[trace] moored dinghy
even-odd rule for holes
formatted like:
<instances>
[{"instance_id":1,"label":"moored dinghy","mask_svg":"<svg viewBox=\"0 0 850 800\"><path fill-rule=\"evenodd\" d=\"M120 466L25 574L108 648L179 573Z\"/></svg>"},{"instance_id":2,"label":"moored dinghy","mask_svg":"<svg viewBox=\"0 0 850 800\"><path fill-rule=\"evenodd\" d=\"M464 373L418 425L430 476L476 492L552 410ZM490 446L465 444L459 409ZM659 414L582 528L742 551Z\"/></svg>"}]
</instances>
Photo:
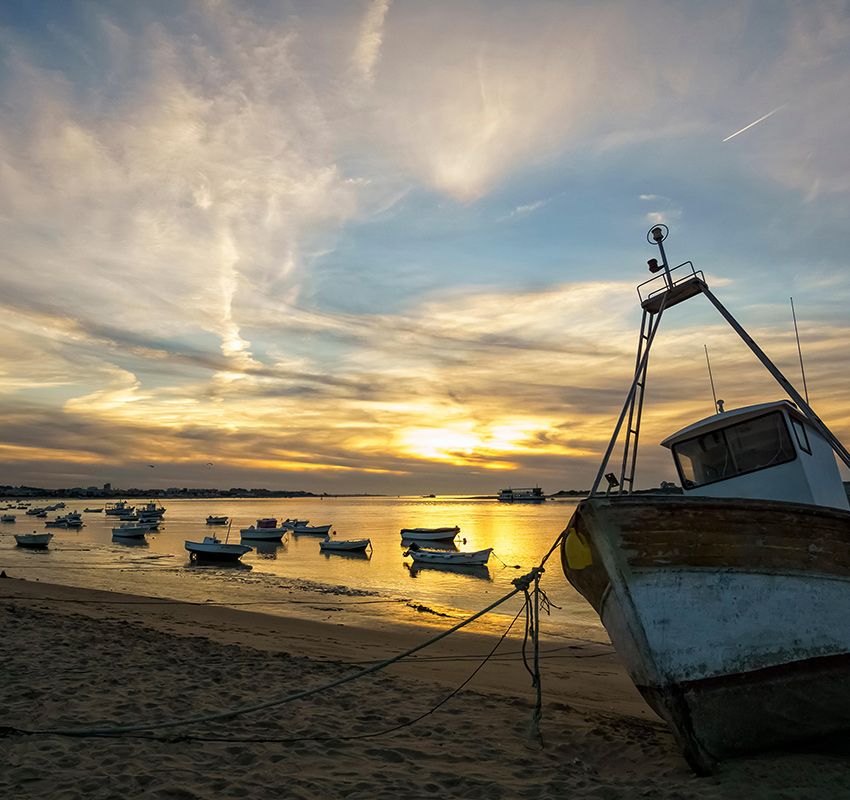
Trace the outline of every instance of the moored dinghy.
<instances>
[{"instance_id":1,"label":"moored dinghy","mask_svg":"<svg viewBox=\"0 0 850 800\"><path fill-rule=\"evenodd\" d=\"M147 523L134 523L125 523L111 529L113 537L124 538L143 538L150 532L152 526Z\"/></svg>"},{"instance_id":2,"label":"moored dinghy","mask_svg":"<svg viewBox=\"0 0 850 800\"><path fill-rule=\"evenodd\" d=\"M36 549L46 549L53 537L53 533L38 533L34 532L31 534L15 534L15 539L18 546L23 548Z\"/></svg>"},{"instance_id":3,"label":"moored dinghy","mask_svg":"<svg viewBox=\"0 0 850 800\"><path fill-rule=\"evenodd\" d=\"M202 542L195 542L187 540L184 543L185 549L189 552L191 560L202 560L232 562L239 561L246 553L251 552L253 548L247 545L223 542L215 536L205 536Z\"/></svg>"},{"instance_id":4,"label":"moored dinghy","mask_svg":"<svg viewBox=\"0 0 850 800\"><path fill-rule=\"evenodd\" d=\"M850 466L850 454L714 295L690 261L670 271L662 243L666 235L659 225L649 232L659 248L664 267L651 260L650 270L664 272L662 286L640 293L644 313L635 376L589 497L579 503L562 541L562 560L566 577L597 611L631 677L646 700L671 726L692 768L707 773L718 759L850 730L850 565L850 511L834 455ZM718 412L668 437L662 444L670 448L684 489L682 495L633 493L635 462L649 353L663 310L704 293L792 399L726 411L718 400ZM608 492L597 492L621 428L628 416L620 475L607 473Z\"/></svg>"},{"instance_id":5,"label":"moored dinghy","mask_svg":"<svg viewBox=\"0 0 850 800\"><path fill-rule=\"evenodd\" d=\"M325 536L331 531L331 524L326 525L316 526L298 525L293 528L292 531L295 535L320 535Z\"/></svg>"},{"instance_id":6,"label":"moored dinghy","mask_svg":"<svg viewBox=\"0 0 850 800\"><path fill-rule=\"evenodd\" d=\"M409 540L419 540L426 541L430 540L437 541L446 541L453 540L461 530L457 525L453 527L423 528L409 528L401 529L400 533L402 539Z\"/></svg>"},{"instance_id":7,"label":"moored dinghy","mask_svg":"<svg viewBox=\"0 0 850 800\"><path fill-rule=\"evenodd\" d=\"M223 526L228 524L229 518L225 515L209 515L206 519L205 525L218 526Z\"/></svg>"},{"instance_id":8,"label":"moored dinghy","mask_svg":"<svg viewBox=\"0 0 850 800\"><path fill-rule=\"evenodd\" d=\"M320 550L327 552L365 552L371 545L371 539L349 540L341 540L328 538L319 542Z\"/></svg>"},{"instance_id":9,"label":"moored dinghy","mask_svg":"<svg viewBox=\"0 0 850 800\"><path fill-rule=\"evenodd\" d=\"M486 565L492 552L493 548L489 548L477 551L465 552L461 551L455 552L440 550L432 550L420 548L414 543L402 555L411 557L415 563L451 565L456 566L481 566Z\"/></svg>"}]
</instances>

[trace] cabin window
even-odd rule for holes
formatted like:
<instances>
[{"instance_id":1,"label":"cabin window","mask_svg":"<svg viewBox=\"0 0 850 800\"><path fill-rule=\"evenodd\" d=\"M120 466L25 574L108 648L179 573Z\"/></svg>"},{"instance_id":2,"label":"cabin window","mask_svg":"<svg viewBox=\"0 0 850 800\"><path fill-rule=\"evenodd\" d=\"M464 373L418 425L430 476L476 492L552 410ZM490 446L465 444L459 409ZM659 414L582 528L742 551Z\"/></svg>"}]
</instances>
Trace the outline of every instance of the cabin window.
<instances>
[{"instance_id":1,"label":"cabin window","mask_svg":"<svg viewBox=\"0 0 850 800\"><path fill-rule=\"evenodd\" d=\"M798 445L803 452L811 455L811 448L805 427L802 422L791 416L791 425L795 435Z\"/></svg>"},{"instance_id":2,"label":"cabin window","mask_svg":"<svg viewBox=\"0 0 850 800\"><path fill-rule=\"evenodd\" d=\"M684 488L693 488L794 460L796 454L783 415L778 411L763 416L730 425L673 445L674 456Z\"/></svg>"}]
</instances>

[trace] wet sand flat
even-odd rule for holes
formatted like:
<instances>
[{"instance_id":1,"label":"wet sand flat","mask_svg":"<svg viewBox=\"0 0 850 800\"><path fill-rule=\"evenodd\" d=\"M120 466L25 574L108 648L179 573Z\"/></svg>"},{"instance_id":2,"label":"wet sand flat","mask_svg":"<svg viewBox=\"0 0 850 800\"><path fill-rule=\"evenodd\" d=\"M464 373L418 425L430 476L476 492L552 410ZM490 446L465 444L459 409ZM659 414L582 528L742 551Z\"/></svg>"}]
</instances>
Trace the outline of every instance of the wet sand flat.
<instances>
[{"instance_id":1,"label":"wet sand flat","mask_svg":"<svg viewBox=\"0 0 850 800\"><path fill-rule=\"evenodd\" d=\"M845 747L826 753L771 754L728 762L711 778L695 778L689 771L666 728L641 701L608 645L577 640L542 641L544 690L543 750L528 735L533 692L518 654L520 639L511 636L465 689L424 720L380 736L370 735L404 723L433 707L469 675L497 640L491 634L462 632L403 664L300 701L231 719L158 732L167 742L140 738L0 737L0 796L12 798L317 798L466 797L470 798L755 797L850 797L850 758ZM30 728L58 726L119 725L172 719L260 702L333 681L367 663L398 652L434 634L433 627L404 626L378 632L332 622L313 622L214 606L198 606L19 580L0 580L0 659L0 725ZM226 741L189 741L185 733Z\"/></svg>"}]
</instances>

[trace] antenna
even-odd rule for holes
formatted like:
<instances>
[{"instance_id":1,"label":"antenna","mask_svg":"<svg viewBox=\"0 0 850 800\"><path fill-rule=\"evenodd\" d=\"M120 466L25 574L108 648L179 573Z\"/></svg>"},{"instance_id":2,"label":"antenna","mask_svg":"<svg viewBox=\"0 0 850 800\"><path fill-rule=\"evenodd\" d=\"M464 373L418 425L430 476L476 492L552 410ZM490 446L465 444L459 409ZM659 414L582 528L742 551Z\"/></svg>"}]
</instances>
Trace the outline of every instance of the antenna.
<instances>
[{"instance_id":1,"label":"antenna","mask_svg":"<svg viewBox=\"0 0 850 800\"><path fill-rule=\"evenodd\" d=\"M800 341L794 305L793 297L790 297L790 301L794 326L799 359L800 363L803 385L806 402L808 405L809 399L802 354Z\"/></svg>"},{"instance_id":2,"label":"antenna","mask_svg":"<svg viewBox=\"0 0 850 800\"><path fill-rule=\"evenodd\" d=\"M704 348L710 381L713 399L713 413L719 413L723 410L719 408L713 378L707 346L704 343Z\"/></svg>"}]
</instances>

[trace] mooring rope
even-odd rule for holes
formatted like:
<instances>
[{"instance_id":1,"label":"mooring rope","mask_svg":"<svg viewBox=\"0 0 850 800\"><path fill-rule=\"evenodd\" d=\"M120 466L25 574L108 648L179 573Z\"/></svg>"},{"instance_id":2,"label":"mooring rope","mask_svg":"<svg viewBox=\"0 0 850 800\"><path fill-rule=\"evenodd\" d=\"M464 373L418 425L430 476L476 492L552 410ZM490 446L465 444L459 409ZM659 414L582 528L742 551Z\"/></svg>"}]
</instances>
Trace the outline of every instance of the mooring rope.
<instances>
[{"instance_id":1,"label":"mooring rope","mask_svg":"<svg viewBox=\"0 0 850 800\"><path fill-rule=\"evenodd\" d=\"M483 609L433 637L397 655L371 665L349 675L323 685L259 703L211 713L176 719L122 726L27 729L8 726L0 728L0 735L58 735L72 737L114 736L229 719L258 711L276 707L315 695L382 670L427 647L449 636L490 612L521 592L528 593L529 586L537 580L542 569L535 566L527 575L514 579L513 583L515 588Z\"/></svg>"}]
</instances>

